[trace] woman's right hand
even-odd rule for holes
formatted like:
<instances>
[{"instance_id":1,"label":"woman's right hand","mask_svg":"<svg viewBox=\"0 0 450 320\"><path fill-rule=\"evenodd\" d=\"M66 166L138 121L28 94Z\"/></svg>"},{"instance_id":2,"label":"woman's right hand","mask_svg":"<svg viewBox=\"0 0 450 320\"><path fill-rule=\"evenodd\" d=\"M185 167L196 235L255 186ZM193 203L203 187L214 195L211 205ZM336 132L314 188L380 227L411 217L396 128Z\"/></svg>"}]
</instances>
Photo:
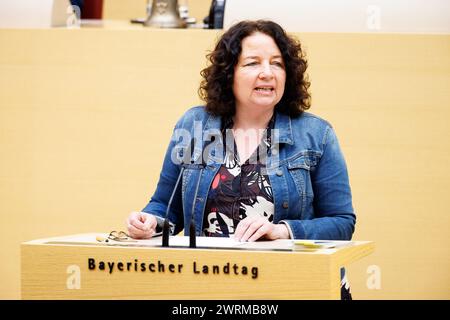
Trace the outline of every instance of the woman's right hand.
<instances>
[{"instance_id":1,"label":"woman's right hand","mask_svg":"<svg viewBox=\"0 0 450 320\"><path fill-rule=\"evenodd\" d=\"M128 216L127 221L127 227L128 233L132 238L139 239L148 239L152 237L155 233L157 224L157 220L155 216L151 214L143 212L133 212Z\"/></svg>"}]
</instances>

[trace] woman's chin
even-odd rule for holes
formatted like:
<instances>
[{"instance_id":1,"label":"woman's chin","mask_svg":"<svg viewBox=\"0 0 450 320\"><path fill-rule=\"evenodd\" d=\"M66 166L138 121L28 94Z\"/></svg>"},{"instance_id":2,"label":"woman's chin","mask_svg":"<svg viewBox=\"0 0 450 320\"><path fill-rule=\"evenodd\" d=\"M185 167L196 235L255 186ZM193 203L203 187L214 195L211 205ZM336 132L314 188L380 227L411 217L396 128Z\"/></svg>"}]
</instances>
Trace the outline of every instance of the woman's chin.
<instances>
[{"instance_id":1,"label":"woman's chin","mask_svg":"<svg viewBox=\"0 0 450 320\"><path fill-rule=\"evenodd\" d=\"M259 99L259 100L254 102L253 104L255 107L267 109L273 109L277 103L277 102L272 99L268 100Z\"/></svg>"}]
</instances>

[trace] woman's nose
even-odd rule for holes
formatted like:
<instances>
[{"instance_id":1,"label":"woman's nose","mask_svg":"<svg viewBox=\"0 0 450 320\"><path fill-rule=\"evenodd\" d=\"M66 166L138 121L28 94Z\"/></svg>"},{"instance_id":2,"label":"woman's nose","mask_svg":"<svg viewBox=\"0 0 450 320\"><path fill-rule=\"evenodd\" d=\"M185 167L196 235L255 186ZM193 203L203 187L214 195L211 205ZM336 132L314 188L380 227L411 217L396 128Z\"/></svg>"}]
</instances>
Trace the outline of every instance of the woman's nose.
<instances>
[{"instance_id":1,"label":"woman's nose","mask_svg":"<svg viewBox=\"0 0 450 320\"><path fill-rule=\"evenodd\" d=\"M259 77L262 79L273 78L273 73L270 67L270 65L263 65L263 67L259 74Z\"/></svg>"}]
</instances>

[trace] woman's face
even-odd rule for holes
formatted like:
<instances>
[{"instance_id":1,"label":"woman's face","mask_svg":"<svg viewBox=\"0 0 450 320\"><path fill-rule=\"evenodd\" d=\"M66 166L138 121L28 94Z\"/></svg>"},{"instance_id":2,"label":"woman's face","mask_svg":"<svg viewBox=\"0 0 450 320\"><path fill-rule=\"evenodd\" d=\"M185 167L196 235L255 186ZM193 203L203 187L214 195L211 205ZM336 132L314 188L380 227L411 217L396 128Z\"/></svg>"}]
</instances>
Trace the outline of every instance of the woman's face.
<instances>
[{"instance_id":1,"label":"woman's face","mask_svg":"<svg viewBox=\"0 0 450 320\"><path fill-rule=\"evenodd\" d=\"M242 50L235 68L234 73L233 91L236 101L236 109L243 108L257 108L266 111L273 108L281 99L284 92L286 76L284 62L280 51L274 40L269 36L260 32L256 32L247 37L242 40Z\"/></svg>"}]
</instances>

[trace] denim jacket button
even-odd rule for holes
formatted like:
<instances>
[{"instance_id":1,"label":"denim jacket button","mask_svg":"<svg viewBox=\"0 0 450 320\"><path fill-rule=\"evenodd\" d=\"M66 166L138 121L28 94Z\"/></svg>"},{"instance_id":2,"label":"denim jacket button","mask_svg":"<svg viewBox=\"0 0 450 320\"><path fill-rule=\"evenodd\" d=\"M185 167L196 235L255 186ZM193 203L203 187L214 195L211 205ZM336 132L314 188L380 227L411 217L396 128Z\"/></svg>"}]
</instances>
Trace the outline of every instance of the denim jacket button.
<instances>
[{"instance_id":1,"label":"denim jacket button","mask_svg":"<svg viewBox=\"0 0 450 320\"><path fill-rule=\"evenodd\" d=\"M282 176L283 175L283 171L281 169L277 169L276 174L278 176Z\"/></svg>"},{"instance_id":2,"label":"denim jacket button","mask_svg":"<svg viewBox=\"0 0 450 320\"><path fill-rule=\"evenodd\" d=\"M285 200L282 205L283 208L286 209L289 207L288 204L287 200L286 202Z\"/></svg>"}]
</instances>

